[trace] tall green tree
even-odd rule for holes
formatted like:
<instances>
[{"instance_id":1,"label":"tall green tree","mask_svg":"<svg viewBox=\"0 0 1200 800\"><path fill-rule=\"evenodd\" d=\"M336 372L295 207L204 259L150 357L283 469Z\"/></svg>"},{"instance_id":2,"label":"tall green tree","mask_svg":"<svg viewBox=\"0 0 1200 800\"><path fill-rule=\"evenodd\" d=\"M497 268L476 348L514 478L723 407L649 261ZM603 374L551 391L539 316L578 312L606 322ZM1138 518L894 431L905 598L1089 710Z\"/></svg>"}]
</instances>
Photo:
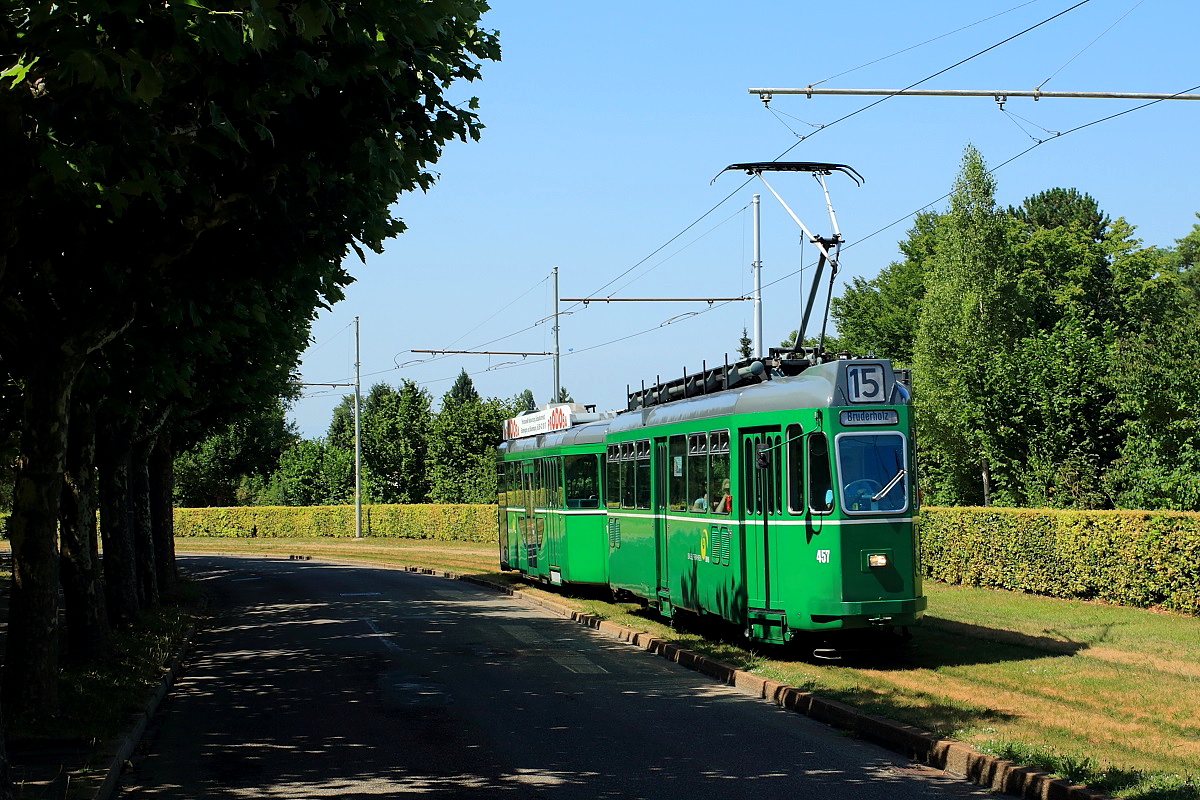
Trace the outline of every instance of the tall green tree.
<instances>
[{"instance_id":1,"label":"tall green tree","mask_svg":"<svg viewBox=\"0 0 1200 800\"><path fill-rule=\"evenodd\" d=\"M277 399L268 412L233 422L176 457L174 494L177 504L183 507L231 506L253 504L254 498L250 487L265 486L278 466L281 454L300 439L296 426L286 419L286 407Z\"/></svg>"},{"instance_id":2,"label":"tall green tree","mask_svg":"<svg viewBox=\"0 0 1200 800\"><path fill-rule=\"evenodd\" d=\"M914 396L918 405L918 427L923 445L923 470L927 490L935 503L989 503L992 484L991 471L998 452L997 428L1002 422L1002 400L994 395L994 355L1013 339L1012 318L1004 275L1012 260L1005 217L995 206L995 182L977 149L966 147L947 210L935 228L932 257L925 272L925 294L913 352Z\"/></svg>"},{"instance_id":3,"label":"tall green tree","mask_svg":"<svg viewBox=\"0 0 1200 800\"><path fill-rule=\"evenodd\" d=\"M478 77L480 60L499 57L495 37L477 26L486 4L469 0L424 5L419 9L365 1L347 6L193 2L149 7L102 1L85 6L29 5L7 10L1 22L0 144L7 156L0 196L0 298L0 354L24 390L23 437L10 531L15 563L3 700L12 713L47 717L55 712L57 589L55 538L70 396L76 377L91 355L124 333L142 310L176 302L183 316L197 316L186 299L163 300L163 289L224 262L189 263L202 243L225 232L230 242L255 237L270 256L248 266L265 287L287 286L289 255L303 240L315 254L302 263L336 285L345 275L325 269L351 251L377 249L404 226L389 210L398 193L432 185L431 165L446 141L479 135L474 111L445 100L444 91L457 79ZM227 297L226 308L247 311Z\"/></svg>"},{"instance_id":4,"label":"tall green tree","mask_svg":"<svg viewBox=\"0 0 1200 800\"><path fill-rule=\"evenodd\" d=\"M1073 188L1057 187L1039 192L1026 198L1019 207L1009 207L1009 214L1032 228L1054 229L1060 227L1067 227L1077 229L1095 242L1101 241L1107 232L1111 219L1099 209L1097 201L1088 194Z\"/></svg>"},{"instance_id":5,"label":"tall green tree","mask_svg":"<svg viewBox=\"0 0 1200 800\"><path fill-rule=\"evenodd\" d=\"M354 452L333 446L323 440L300 439L281 455L278 469L273 477L269 491L276 503L289 506L340 505L352 502L354 495Z\"/></svg>"},{"instance_id":6,"label":"tall green tree","mask_svg":"<svg viewBox=\"0 0 1200 800\"><path fill-rule=\"evenodd\" d=\"M737 352L742 359L748 358L753 355L753 342L751 338L748 334L747 328L744 326L738 342Z\"/></svg>"},{"instance_id":7,"label":"tall green tree","mask_svg":"<svg viewBox=\"0 0 1200 800\"><path fill-rule=\"evenodd\" d=\"M426 472L428 443L433 417L431 410L432 399L427 391L407 379L398 391L384 383L374 386L365 401L362 429L362 452L364 467L369 473L369 495L374 502L411 504L427 502L429 482Z\"/></svg>"},{"instance_id":8,"label":"tall green tree","mask_svg":"<svg viewBox=\"0 0 1200 800\"><path fill-rule=\"evenodd\" d=\"M480 400L480 396L475 388L474 383L464 369L462 369L456 379L450 390L445 394L444 402L461 403Z\"/></svg>"},{"instance_id":9,"label":"tall green tree","mask_svg":"<svg viewBox=\"0 0 1200 800\"><path fill-rule=\"evenodd\" d=\"M1109 244L1121 229L1120 223L1109 232L1110 220L1087 194L1058 188L1026 199L1022 209L1038 209L1046 197L1057 198L1050 211L1018 216L1012 239L1015 259L1009 270L1014 294L1014 340L996 354L995 392L1012 399L1009 422L998 429L1005 458L997 473L1000 500L1008 504L1098 509L1112 504L1103 486L1103 474L1115 456L1119 430L1108 382L1107 352L1111 339L1126 327L1125 295L1115 282Z\"/></svg>"},{"instance_id":10,"label":"tall green tree","mask_svg":"<svg viewBox=\"0 0 1200 800\"><path fill-rule=\"evenodd\" d=\"M1121 293L1126 324L1108 344L1108 376L1120 425L1119 453L1105 479L1118 507L1200 511L1200 417L1196 412L1200 386L1200 297L1196 290L1194 257L1200 236L1200 224L1176 242L1176 249L1168 251L1142 247L1123 218L1114 223L1115 235L1110 237L1115 289Z\"/></svg>"},{"instance_id":11,"label":"tall green tree","mask_svg":"<svg viewBox=\"0 0 1200 800\"><path fill-rule=\"evenodd\" d=\"M448 393L433 422L428 451L429 460L430 500L439 503L492 503L495 499L495 450L501 440L503 422L514 414L509 403L496 399L455 401Z\"/></svg>"},{"instance_id":12,"label":"tall green tree","mask_svg":"<svg viewBox=\"0 0 1200 800\"><path fill-rule=\"evenodd\" d=\"M511 404L516 413L523 411L533 411L537 410L537 404L532 390L527 388L514 397Z\"/></svg>"}]
</instances>

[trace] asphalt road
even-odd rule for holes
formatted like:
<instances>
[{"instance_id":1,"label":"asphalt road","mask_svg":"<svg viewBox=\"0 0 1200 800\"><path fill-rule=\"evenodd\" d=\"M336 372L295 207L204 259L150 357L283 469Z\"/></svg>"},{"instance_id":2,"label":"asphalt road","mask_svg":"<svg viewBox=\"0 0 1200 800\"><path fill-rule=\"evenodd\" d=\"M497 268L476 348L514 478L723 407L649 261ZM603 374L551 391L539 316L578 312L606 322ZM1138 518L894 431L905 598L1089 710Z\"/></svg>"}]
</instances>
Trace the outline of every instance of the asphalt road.
<instances>
[{"instance_id":1,"label":"asphalt road","mask_svg":"<svg viewBox=\"0 0 1200 800\"><path fill-rule=\"evenodd\" d=\"M986 796L986 792L717 683L646 652L513 599L464 583L393 570L290 560L181 556L179 563L199 580L211 597L213 620L197 637L182 674L122 784L120 798L361 798L394 796L564 798L806 798L928 798Z\"/></svg>"}]
</instances>

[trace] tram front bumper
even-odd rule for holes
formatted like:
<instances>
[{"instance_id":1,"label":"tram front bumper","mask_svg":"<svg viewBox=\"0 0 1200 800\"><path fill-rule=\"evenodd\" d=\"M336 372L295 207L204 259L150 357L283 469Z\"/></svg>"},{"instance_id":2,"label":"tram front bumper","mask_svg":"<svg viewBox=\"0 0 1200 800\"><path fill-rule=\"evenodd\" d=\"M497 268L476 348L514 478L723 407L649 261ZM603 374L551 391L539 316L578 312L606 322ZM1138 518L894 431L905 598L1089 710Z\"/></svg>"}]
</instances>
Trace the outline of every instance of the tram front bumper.
<instances>
[{"instance_id":1,"label":"tram front bumper","mask_svg":"<svg viewBox=\"0 0 1200 800\"><path fill-rule=\"evenodd\" d=\"M822 601L809 602L807 609L812 625L819 628L836 628L841 627L910 625L921 618L927 606L927 598L922 596L901 600L887 600L852 602Z\"/></svg>"}]
</instances>

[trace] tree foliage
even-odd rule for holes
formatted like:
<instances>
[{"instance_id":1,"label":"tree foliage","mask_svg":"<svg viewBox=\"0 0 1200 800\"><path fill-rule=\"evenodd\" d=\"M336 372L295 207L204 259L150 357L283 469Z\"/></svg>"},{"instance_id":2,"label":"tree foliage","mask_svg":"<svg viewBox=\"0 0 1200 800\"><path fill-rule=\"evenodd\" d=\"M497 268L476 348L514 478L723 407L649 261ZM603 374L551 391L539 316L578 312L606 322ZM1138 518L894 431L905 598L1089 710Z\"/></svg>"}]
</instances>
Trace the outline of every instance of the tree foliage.
<instances>
[{"instance_id":1,"label":"tree foliage","mask_svg":"<svg viewBox=\"0 0 1200 800\"><path fill-rule=\"evenodd\" d=\"M1128 221L1109 217L1086 192L1057 188L1037 193L1004 212L995 207L995 185L980 155L968 146L946 212L921 214L900 248L905 260L891 264L872 280L857 279L833 305L844 347L861 356L870 353L913 365L922 478L927 501L942 504L983 503L1070 508L1138 507L1200 510L1195 475L1200 443L1194 423L1200 382L1193 367L1200 354L1200 295L1194 269L1200 224L1166 250L1142 245Z\"/></svg>"},{"instance_id":2,"label":"tree foliage","mask_svg":"<svg viewBox=\"0 0 1200 800\"><path fill-rule=\"evenodd\" d=\"M404 228L394 203L400 193L433 185L432 166L448 141L479 136L474 100L455 104L445 94L456 81L478 78L481 61L499 57L496 36L479 28L482 0L444 0L416 5L367 0L338 4L190 2L152 5L100 0L91 3L7 6L0 19L0 137L6 160L0 183L0 356L22 394L21 443L11 528L15 564L3 701L15 714L47 718L55 713L58 497L67 455L72 395L92 398L108 442L99 449L101 482L130 470L129 480L109 481L114 505L102 516L108 528L127 505L136 512L105 541L105 583L125 587L129 580L110 573L117 546L132 542L139 598L155 602L161 586L153 574L160 553L152 530L150 456L166 441L196 443L262 411L285 391L315 309L338 300L350 277L341 264L346 255L375 249ZM233 457L238 446L211 444L208 458Z\"/></svg>"},{"instance_id":3,"label":"tree foliage","mask_svg":"<svg viewBox=\"0 0 1200 800\"><path fill-rule=\"evenodd\" d=\"M364 406L362 445L364 467L368 474L369 495L374 502L391 503L422 503L428 501L429 481L426 470L429 431L432 423L431 398L428 392L411 381L405 381L399 391L385 384L378 384L373 387Z\"/></svg>"},{"instance_id":4,"label":"tree foliage","mask_svg":"<svg viewBox=\"0 0 1200 800\"><path fill-rule=\"evenodd\" d=\"M926 445L924 455L928 489L939 502L988 502L991 464L996 460L998 422L991 378L994 373L992 356L1013 339L1004 269L1010 250L1005 220L995 205L995 183L977 150L968 146L945 213L934 229L932 254L925 273L925 293L913 354L914 388L919 410L919 432Z\"/></svg>"},{"instance_id":5,"label":"tree foliage","mask_svg":"<svg viewBox=\"0 0 1200 800\"><path fill-rule=\"evenodd\" d=\"M269 413L236 421L179 455L175 463L174 498L180 506L191 507L246 505L254 501L263 490L278 467L283 453L295 444L299 437L298 430L286 420L284 404L277 402Z\"/></svg>"},{"instance_id":6,"label":"tree foliage","mask_svg":"<svg viewBox=\"0 0 1200 800\"><path fill-rule=\"evenodd\" d=\"M747 328L743 327L736 351L742 359L748 358L753 355L753 340L748 334Z\"/></svg>"},{"instance_id":7,"label":"tree foliage","mask_svg":"<svg viewBox=\"0 0 1200 800\"><path fill-rule=\"evenodd\" d=\"M476 401L480 400L480 396L467 372L462 368L451 388L443 397L443 403L457 404Z\"/></svg>"},{"instance_id":8,"label":"tree foliage","mask_svg":"<svg viewBox=\"0 0 1200 800\"><path fill-rule=\"evenodd\" d=\"M435 417L428 441L430 500L441 503L491 503L495 501L495 449L500 444L503 421L514 414L510 404L495 399L452 402L444 397L441 411Z\"/></svg>"},{"instance_id":9,"label":"tree foliage","mask_svg":"<svg viewBox=\"0 0 1200 800\"><path fill-rule=\"evenodd\" d=\"M514 397L512 401L512 406L516 412L527 411L535 411L538 407L534 396L532 390L527 388Z\"/></svg>"}]
</instances>

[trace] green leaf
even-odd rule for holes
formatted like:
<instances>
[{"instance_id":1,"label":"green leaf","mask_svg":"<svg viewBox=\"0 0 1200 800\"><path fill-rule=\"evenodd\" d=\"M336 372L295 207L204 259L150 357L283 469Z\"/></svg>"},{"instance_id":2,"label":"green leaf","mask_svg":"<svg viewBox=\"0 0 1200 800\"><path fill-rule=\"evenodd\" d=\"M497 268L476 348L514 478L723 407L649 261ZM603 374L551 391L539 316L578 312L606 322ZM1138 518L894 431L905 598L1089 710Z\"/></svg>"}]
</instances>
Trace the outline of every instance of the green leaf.
<instances>
[{"instance_id":1,"label":"green leaf","mask_svg":"<svg viewBox=\"0 0 1200 800\"><path fill-rule=\"evenodd\" d=\"M17 64L10 68L0 72L0 80L12 78L9 88L14 88L23 81L30 70L40 59L40 57L36 57L27 63L18 62Z\"/></svg>"}]
</instances>

